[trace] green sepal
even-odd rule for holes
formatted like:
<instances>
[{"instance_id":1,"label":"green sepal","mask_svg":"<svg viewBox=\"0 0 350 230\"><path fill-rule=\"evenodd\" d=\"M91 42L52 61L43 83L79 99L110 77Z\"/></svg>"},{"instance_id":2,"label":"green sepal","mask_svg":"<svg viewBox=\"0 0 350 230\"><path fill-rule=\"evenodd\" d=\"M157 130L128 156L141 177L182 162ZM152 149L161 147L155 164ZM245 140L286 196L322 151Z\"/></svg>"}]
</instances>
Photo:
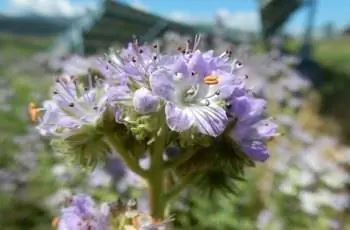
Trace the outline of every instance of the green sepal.
<instances>
[{"instance_id":1,"label":"green sepal","mask_svg":"<svg viewBox=\"0 0 350 230\"><path fill-rule=\"evenodd\" d=\"M55 139L51 141L51 145L54 149L56 151L63 154L81 165L86 168L93 168L99 163L103 162L106 158L110 152L109 148L106 144L103 139L104 137L103 133L96 131L95 127L90 125L85 125L78 129L75 133L68 137L59 139Z\"/></svg>"},{"instance_id":2,"label":"green sepal","mask_svg":"<svg viewBox=\"0 0 350 230\"><path fill-rule=\"evenodd\" d=\"M190 174L197 175L201 175L198 185L204 191L208 191L210 195L215 191L219 191L225 193L237 191L235 182L244 180L244 169L247 167L251 167L255 166L254 162L244 153L228 134L226 130L222 135L217 138L212 140L209 146L197 148L192 157L176 168L177 174L182 177L187 176Z\"/></svg>"}]
</instances>

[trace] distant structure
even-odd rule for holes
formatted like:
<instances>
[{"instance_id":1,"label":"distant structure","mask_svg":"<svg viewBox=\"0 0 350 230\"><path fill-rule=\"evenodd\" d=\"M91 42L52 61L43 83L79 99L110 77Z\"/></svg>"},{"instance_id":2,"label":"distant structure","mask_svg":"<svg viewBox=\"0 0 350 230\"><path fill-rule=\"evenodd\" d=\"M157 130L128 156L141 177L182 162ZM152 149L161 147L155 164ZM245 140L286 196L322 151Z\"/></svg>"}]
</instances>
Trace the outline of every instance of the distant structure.
<instances>
[{"instance_id":1,"label":"distant structure","mask_svg":"<svg viewBox=\"0 0 350 230\"><path fill-rule=\"evenodd\" d=\"M350 38L350 25L346 27L343 31L343 36L349 36Z\"/></svg>"},{"instance_id":2,"label":"distant structure","mask_svg":"<svg viewBox=\"0 0 350 230\"><path fill-rule=\"evenodd\" d=\"M66 52L74 52L84 54L93 54L105 50L113 44L118 43L124 45L129 42L133 35L137 36L140 43L151 41L162 36L167 31L173 31L180 34L192 36L199 33L204 35L209 47L218 36L225 41L236 44L244 40L250 39L257 40L256 34L242 34L242 31L226 28L221 17L217 15L215 20L214 26L202 25L191 25L172 21L150 13L130 7L117 1L111 0L99 0L100 6L86 14L74 22L70 29L57 39L52 48L55 53ZM293 13L307 2L315 0L258 0L262 27L262 39L267 40L278 32Z\"/></svg>"},{"instance_id":3,"label":"distant structure","mask_svg":"<svg viewBox=\"0 0 350 230\"><path fill-rule=\"evenodd\" d=\"M131 40L134 35L137 37L140 43L153 41L155 39L161 37L167 31L173 31L182 35L194 36L196 34L204 34L209 35L209 43L210 41L210 35L214 33L211 26L209 30L206 28L172 21L141 10L136 9L116 1L110 0L103 0L97 9L88 13L75 22L72 27L63 34L57 39L52 48L54 53L74 52L88 55L104 51L114 44L119 43L124 45ZM234 37L222 34L223 39L233 43L237 43Z\"/></svg>"},{"instance_id":4,"label":"distant structure","mask_svg":"<svg viewBox=\"0 0 350 230\"><path fill-rule=\"evenodd\" d=\"M309 10L309 12L306 24L306 33L308 37L310 32L313 26L314 17L315 13L315 7L316 0L257 0L259 4L259 8L261 25L261 32L262 38L266 41L271 37L275 35L280 32L284 25L294 13L298 10L303 7L307 7Z\"/></svg>"}]
</instances>

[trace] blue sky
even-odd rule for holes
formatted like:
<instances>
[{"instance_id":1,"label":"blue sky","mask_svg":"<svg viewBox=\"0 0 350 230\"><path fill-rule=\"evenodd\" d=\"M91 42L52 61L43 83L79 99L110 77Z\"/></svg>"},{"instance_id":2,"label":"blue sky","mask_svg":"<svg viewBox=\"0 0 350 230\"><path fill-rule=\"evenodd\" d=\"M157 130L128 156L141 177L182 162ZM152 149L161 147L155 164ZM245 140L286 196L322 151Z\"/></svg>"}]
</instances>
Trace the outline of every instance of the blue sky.
<instances>
[{"instance_id":1,"label":"blue sky","mask_svg":"<svg viewBox=\"0 0 350 230\"><path fill-rule=\"evenodd\" d=\"M211 21L216 12L220 12L224 15L225 21L229 26L252 30L258 29L259 24L257 10L257 0L120 0L120 1L166 17L182 21L190 21L194 22L201 21ZM44 14L62 14L68 16L75 14L82 11L82 5L87 5L94 6L97 0L0 0L0 11L4 11L13 14L31 11L35 11ZM317 0L317 13L315 21L316 26L319 27L330 21L334 22L336 26L341 28L350 24L350 0ZM304 28L306 17L307 9L305 8L298 11L288 23L287 26L287 31L300 32Z\"/></svg>"}]
</instances>

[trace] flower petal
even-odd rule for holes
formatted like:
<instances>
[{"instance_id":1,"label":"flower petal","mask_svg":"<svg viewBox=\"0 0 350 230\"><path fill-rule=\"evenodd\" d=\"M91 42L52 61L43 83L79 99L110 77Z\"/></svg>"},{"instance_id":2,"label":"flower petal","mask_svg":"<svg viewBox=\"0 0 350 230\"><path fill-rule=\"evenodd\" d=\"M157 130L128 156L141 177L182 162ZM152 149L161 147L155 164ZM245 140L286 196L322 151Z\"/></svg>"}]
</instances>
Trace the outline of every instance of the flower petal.
<instances>
[{"instance_id":1,"label":"flower petal","mask_svg":"<svg viewBox=\"0 0 350 230\"><path fill-rule=\"evenodd\" d=\"M195 118L195 124L196 126L202 134L204 134L215 137L220 135L224 130L228 121L227 114L226 116L226 111L222 108L217 106L213 107L214 106L199 106L195 108L191 108L192 113Z\"/></svg>"},{"instance_id":2,"label":"flower petal","mask_svg":"<svg viewBox=\"0 0 350 230\"><path fill-rule=\"evenodd\" d=\"M202 55L203 54L199 51L195 51L195 52L189 61L188 66L190 70L198 73L201 78L202 78L209 74L209 71L208 66Z\"/></svg>"},{"instance_id":3,"label":"flower petal","mask_svg":"<svg viewBox=\"0 0 350 230\"><path fill-rule=\"evenodd\" d=\"M242 143L242 149L252 160L257 161L266 161L269 157L270 155L268 150L264 143L259 141L251 141L253 142Z\"/></svg>"},{"instance_id":4,"label":"flower petal","mask_svg":"<svg viewBox=\"0 0 350 230\"><path fill-rule=\"evenodd\" d=\"M152 91L155 95L159 96L165 99L165 100L172 101L174 94L175 89L174 88L174 80L172 75L169 71L163 70L158 70L153 73L150 77L150 84Z\"/></svg>"},{"instance_id":5,"label":"flower petal","mask_svg":"<svg viewBox=\"0 0 350 230\"><path fill-rule=\"evenodd\" d=\"M183 110L177 107L174 103L170 102L168 102L165 107L166 122L171 130L179 132L185 131L191 127L194 121L193 117L190 112L186 109Z\"/></svg>"}]
</instances>

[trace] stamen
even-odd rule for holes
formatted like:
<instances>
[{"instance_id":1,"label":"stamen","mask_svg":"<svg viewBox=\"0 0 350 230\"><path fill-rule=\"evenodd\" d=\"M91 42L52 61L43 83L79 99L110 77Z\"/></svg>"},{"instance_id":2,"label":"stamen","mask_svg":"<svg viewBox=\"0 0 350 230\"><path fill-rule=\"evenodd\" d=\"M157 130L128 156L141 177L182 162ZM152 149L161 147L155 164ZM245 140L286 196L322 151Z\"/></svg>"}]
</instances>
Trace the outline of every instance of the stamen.
<instances>
[{"instance_id":1,"label":"stamen","mask_svg":"<svg viewBox=\"0 0 350 230\"><path fill-rule=\"evenodd\" d=\"M74 107L74 102L73 104L72 102L67 105L70 107Z\"/></svg>"},{"instance_id":2,"label":"stamen","mask_svg":"<svg viewBox=\"0 0 350 230\"><path fill-rule=\"evenodd\" d=\"M221 92L220 91L218 88L215 93L212 94L205 97L204 99L208 99L212 98L216 96L219 96Z\"/></svg>"},{"instance_id":3,"label":"stamen","mask_svg":"<svg viewBox=\"0 0 350 230\"><path fill-rule=\"evenodd\" d=\"M195 35L193 49L191 50L197 50L200 44L201 36L202 35Z\"/></svg>"},{"instance_id":4,"label":"stamen","mask_svg":"<svg viewBox=\"0 0 350 230\"><path fill-rule=\"evenodd\" d=\"M218 77L214 75L209 75L207 76L203 79L205 84L210 85L215 85L219 83Z\"/></svg>"},{"instance_id":5,"label":"stamen","mask_svg":"<svg viewBox=\"0 0 350 230\"><path fill-rule=\"evenodd\" d=\"M186 43L186 46L184 51L186 52L184 53L188 53L186 54L190 53L190 46L191 40L188 39Z\"/></svg>"}]
</instances>

